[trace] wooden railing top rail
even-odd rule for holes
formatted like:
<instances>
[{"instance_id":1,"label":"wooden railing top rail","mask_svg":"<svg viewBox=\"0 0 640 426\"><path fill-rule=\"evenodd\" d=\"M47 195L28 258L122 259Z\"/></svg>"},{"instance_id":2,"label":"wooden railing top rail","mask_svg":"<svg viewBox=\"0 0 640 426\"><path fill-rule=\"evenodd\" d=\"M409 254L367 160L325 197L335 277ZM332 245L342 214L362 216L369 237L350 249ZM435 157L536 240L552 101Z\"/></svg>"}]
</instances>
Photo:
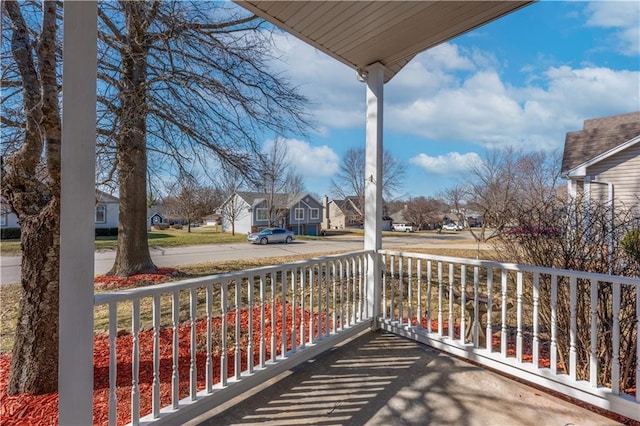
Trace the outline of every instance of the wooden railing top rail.
<instances>
[{"instance_id":1,"label":"wooden railing top rail","mask_svg":"<svg viewBox=\"0 0 640 426\"><path fill-rule=\"evenodd\" d=\"M490 267L515 271L572 277L583 279L595 280L603 282L614 282L626 285L640 286L640 279L636 278L598 273L594 273L565 269L510 263L505 263L494 261L463 258L408 252L384 250L378 252L383 255L402 256L430 260L455 263L475 266Z\"/></svg>"}]
</instances>

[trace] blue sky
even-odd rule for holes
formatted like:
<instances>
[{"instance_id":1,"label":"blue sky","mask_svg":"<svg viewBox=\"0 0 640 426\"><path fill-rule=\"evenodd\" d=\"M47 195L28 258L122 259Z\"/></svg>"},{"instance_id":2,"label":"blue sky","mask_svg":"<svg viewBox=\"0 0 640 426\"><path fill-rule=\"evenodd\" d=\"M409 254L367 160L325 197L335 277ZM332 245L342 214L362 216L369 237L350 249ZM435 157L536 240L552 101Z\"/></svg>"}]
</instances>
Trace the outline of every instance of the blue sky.
<instances>
[{"instance_id":1,"label":"blue sky","mask_svg":"<svg viewBox=\"0 0 640 426\"><path fill-rule=\"evenodd\" d=\"M640 1L609 1L587 2L541 1L419 55L385 86L384 147L408 166L403 189L395 197L433 196L463 179L469 162L483 156L487 149L511 145L524 150L562 151L566 132L582 129L584 119L620 114L640 110ZM276 64L311 101L309 108L318 130L304 139L287 139L288 150L304 179L307 190L320 196L329 193L329 181L336 172L342 155L350 147L364 146L365 110L365 85L357 80L353 70L291 36L283 34L275 38L283 62Z\"/></svg>"}]
</instances>

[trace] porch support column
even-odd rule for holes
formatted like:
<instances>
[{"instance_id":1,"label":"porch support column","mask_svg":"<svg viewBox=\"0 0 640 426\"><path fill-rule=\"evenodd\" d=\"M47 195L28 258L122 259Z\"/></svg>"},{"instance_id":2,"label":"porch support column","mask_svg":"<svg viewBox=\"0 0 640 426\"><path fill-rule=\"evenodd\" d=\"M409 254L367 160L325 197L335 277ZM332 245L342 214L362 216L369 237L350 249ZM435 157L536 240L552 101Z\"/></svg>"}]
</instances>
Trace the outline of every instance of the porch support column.
<instances>
[{"instance_id":1,"label":"porch support column","mask_svg":"<svg viewBox=\"0 0 640 426\"><path fill-rule=\"evenodd\" d=\"M366 103L366 153L365 176L365 205L364 246L365 250L375 250L374 254L369 256L369 267L367 273L367 314L375 318L379 315L381 300L381 283L380 262L378 252L381 248L382 212L382 169L383 147L383 106L384 68L382 64L376 63L369 67L366 79L367 86ZM372 326L377 329L377 323Z\"/></svg>"},{"instance_id":2,"label":"porch support column","mask_svg":"<svg viewBox=\"0 0 640 426\"><path fill-rule=\"evenodd\" d=\"M59 355L59 425L89 425L93 423L93 347L94 247L96 104L97 49L97 1L70 1L64 3L63 44L63 76L61 174L60 270Z\"/></svg>"}]
</instances>

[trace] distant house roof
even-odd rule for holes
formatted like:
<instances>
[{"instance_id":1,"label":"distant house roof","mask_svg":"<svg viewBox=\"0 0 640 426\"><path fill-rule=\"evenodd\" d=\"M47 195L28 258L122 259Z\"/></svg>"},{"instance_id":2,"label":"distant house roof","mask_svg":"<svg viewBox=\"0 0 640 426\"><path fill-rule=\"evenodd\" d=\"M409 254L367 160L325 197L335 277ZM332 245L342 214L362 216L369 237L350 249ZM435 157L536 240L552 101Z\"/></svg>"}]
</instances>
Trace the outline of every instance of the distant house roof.
<instances>
[{"instance_id":1,"label":"distant house roof","mask_svg":"<svg viewBox=\"0 0 640 426\"><path fill-rule=\"evenodd\" d=\"M331 200L341 212L346 215L349 214L363 215L358 207L358 200L357 196L349 196L344 199L340 200Z\"/></svg>"},{"instance_id":2,"label":"distant house roof","mask_svg":"<svg viewBox=\"0 0 640 426\"><path fill-rule=\"evenodd\" d=\"M293 206L303 199L308 196L312 198L309 194L305 193L288 194L282 193L274 193L274 206L277 208L289 208ZM237 195L241 197L248 204L253 207L261 203L266 200L266 194L262 192L237 192Z\"/></svg>"},{"instance_id":3,"label":"distant house roof","mask_svg":"<svg viewBox=\"0 0 640 426\"><path fill-rule=\"evenodd\" d=\"M103 191L96 189L96 201L102 203L119 203L119 198L116 197Z\"/></svg>"},{"instance_id":4,"label":"distant house roof","mask_svg":"<svg viewBox=\"0 0 640 426\"><path fill-rule=\"evenodd\" d=\"M568 132L566 136L561 171L565 175L577 168L595 159L601 160L614 153L620 148L624 148L626 143L633 144L640 140L640 111L621 115L585 120L584 129L580 131Z\"/></svg>"}]
</instances>

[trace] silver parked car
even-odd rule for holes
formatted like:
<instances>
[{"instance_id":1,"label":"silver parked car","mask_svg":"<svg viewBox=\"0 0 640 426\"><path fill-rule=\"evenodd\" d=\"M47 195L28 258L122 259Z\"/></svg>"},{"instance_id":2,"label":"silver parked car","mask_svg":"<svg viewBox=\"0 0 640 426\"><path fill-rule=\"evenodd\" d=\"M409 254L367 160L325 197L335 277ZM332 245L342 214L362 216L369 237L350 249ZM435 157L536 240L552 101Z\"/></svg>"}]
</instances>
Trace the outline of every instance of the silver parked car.
<instances>
[{"instance_id":1,"label":"silver parked car","mask_svg":"<svg viewBox=\"0 0 640 426\"><path fill-rule=\"evenodd\" d=\"M247 237L248 242L256 244L260 244L264 245L269 243L273 243L280 242L288 243L292 242L295 238L294 233L285 229L281 228L266 228L257 233L250 233Z\"/></svg>"}]
</instances>

